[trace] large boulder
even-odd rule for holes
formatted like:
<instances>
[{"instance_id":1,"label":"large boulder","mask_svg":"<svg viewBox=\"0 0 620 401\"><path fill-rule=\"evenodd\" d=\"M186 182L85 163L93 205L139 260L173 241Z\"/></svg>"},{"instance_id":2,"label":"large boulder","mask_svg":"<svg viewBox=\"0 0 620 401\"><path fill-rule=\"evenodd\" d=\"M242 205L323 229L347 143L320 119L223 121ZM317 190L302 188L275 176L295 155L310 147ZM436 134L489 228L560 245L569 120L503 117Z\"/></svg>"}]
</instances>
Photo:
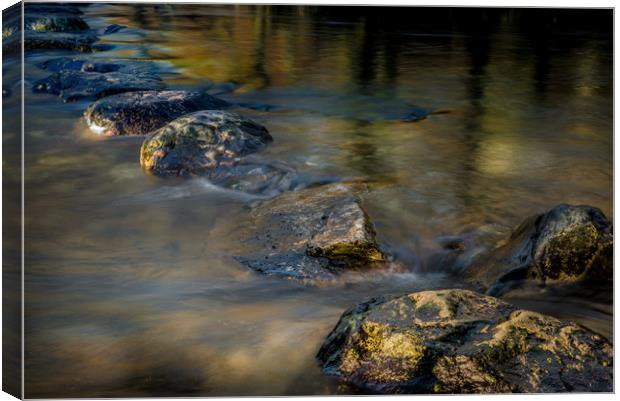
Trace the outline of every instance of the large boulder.
<instances>
[{"instance_id":1,"label":"large boulder","mask_svg":"<svg viewBox=\"0 0 620 401\"><path fill-rule=\"evenodd\" d=\"M345 312L332 332L328 335L317 356L324 372L364 391L380 393L489 393L524 392L610 392L613 387L613 348L607 340L574 323L561 321L538 313L519 309L495 298L464 290L440 290L419 292L397 297L380 297L358 305Z\"/></svg>"},{"instance_id":2,"label":"large boulder","mask_svg":"<svg viewBox=\"0 0 620 401\"><path fill-rule=\"evenodd\" d=\"M63 70L36 82L33 87L34 93L49 93L57 95L65 102L69 102L81 99L95 99L119 93L135 91L152 90L162 90L165 86L160 77L154 74L148 73L134 73L112 72L107 73L87 72L67 70Z\"/></svg>"},{"instance_id":3,"label":"large boulder","mask_svg":"<svg viewBox=\"0 0 620 401\"><path fill-rule=\"evenodd\" d=\"M145 139L140 150L140 162L143 168L158 175L207 175L222 167L234 166L238 158L261 150L273 140L265 127L235 113L215 110L203 110L180 117L154 132Z\"/></svg>"},{"instance_id":4,"label":"large boulder","mask_svg":"<svg viewBox=\"0 0 620 401\"><path fill-rule=\"evenodd\" d=\"M465 271L466 278L480 285L490 294L498 296L518 285L526 279L534 280L539 283L587 281L610 282L613 276L613 236L611 223L599 209L588 206L559 205L546 213L531 217L521 224L504 244L477 258Z\"/></svg>"},{"instance_id":5,"label":"large boulder","mask_svg":"<svg viewBox=\"0 0 620 401\"><path fill-rule=\"evenodd\" d=\"M171 91L143 91L124 93L106 97L97 101L88 107L85 113L86 122L93 132L109 136L122 135L144 135L152 132L162 127L173 120L186 114L201 110L212 109L222 109L230 106L227 102L209 95L205 92Z\"/></svg>"},{"instance_id":6,"label":"large boulder","mask_svg":"<svg viewBox=\"0 0 620 401\"><path fill-rule=\"evenodd\" d=\"M358 197L346 185L333 184L308 188L284 193L253 208L242 227L235 227L233 235L241 240L241 245L235 247L229 251L242 264L260 273L277 276L309 284L317 284L335 279L338 273L351 269L367 269L384 265L385 258L376 241L373 226Z\"/></svg>"}]
</instances>

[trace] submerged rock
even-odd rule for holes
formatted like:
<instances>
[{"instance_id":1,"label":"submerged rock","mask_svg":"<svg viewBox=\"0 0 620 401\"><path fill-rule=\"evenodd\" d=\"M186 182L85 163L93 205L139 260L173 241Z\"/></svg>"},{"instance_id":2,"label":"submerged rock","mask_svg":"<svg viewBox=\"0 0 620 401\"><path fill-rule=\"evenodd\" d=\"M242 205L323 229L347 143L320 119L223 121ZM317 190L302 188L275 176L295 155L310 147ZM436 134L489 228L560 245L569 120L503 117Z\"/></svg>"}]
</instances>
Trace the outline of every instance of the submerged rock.
<instances>
[{"instance_id":1,"label":"submerged rock","mask_svg":"<svg viewBox=\"0 0 620 401\"><path fill-rule=\"evenodd\" d=\"M378 95L366 95L349 93L345 94L338 94L320 89L305 87L269 87L257 92L249 91L245 88L239 88L237 97L241 103L254 103L268 97L275 103L269 106L275 109L292 109L326 116L372 122L377 121L391 121L414 122L423 120L430 115L446 113L446 111L437 110L412 104L396 96Z\"/></svg>"},{"instance_id":2,"label":"submerged rock","mask_svg":"<svg viewBox=\"0 0 620 401\"><path fill-rule=\"evenodd\" d=\"M613 387L613 348L605 339L574 323L561 321L535 312L521 310L495 298L464 290L422 291L399 297L380 297L358 305L345 312L336 326L324 342L317 356L325 373L366 391L389 394L394 393L497 393L520 392L610 392Z\"/></svg>"},{"instance_id":3,"label":"submerged rock","mask_svg":"<svg viewBox=\"0 0 620 401\"><path fill-rule=\"evenodd\" d=\"M26 13L47 14L59 14L80 15L84 13L74 4L66 3L25 3L24 8Z\"/></svg>"},{"instance_id":4,"label":"submerged rock","mask_svg":"<svg viewBox=\"0 0 620 401\"><path fill-rule=\"evenodd\" d=\"M69 32L84 31L90 29L87 23L80 17L81 11L75 7L68 5L55 4L43 5L39 5L31 3L24 4L23 25L25 31L44 32ZM10 33L19 31L22 25L21 13L15 12L5 16L3 26L3 32L6 32L6 37Z\"/></svg>"},{"instance_id":5,"label":"submerged rock","mask_svg":"<svg viewBox=\"0 0 620 401\"><path fill-rule=\"evenodd\" d=\"M159 175L207 175L220 167L235 166L237 158L262 150L272 139L266 128L236 113L212 110L204 110L180 117L154 132L145 139L140 152L140 164L147 170Z\"/></svg>"},{"instance_id":6,"label":"submerged rock","mask_svg":"<svg viewBox=\"0 0 620 401\"><path fill-rule=\"evenodd\" d=\"M611 223L599 209L588 206L559 205L546 213L529 218L515 230L505 244L477 258L465 272L468 278L482 285L491 295L500 295L518 285L525 279L533 279L543 284L552 281L611 281L613 276L613 236Z\"/></svg>"},{"instance_id":7,"label":"submerged rock","mask_svg":"<svg viewBox=\"0 0 620 401\"><path fill-rule=\"evenodd\" d=\"M106 27L103 33L105 35L116 33L125 28L127 28L128 27L121 25L117 24L113 24Z\"/></svg>"},{"instance_id":8,"label":"submerged rock","mask_svg":"<svg viewBox=\"0 0 620 401\"><path fill-rule=\"evenodd\" d=\"M98 37L90 32L80 33L51 32L45 32L27 31L24 35L24 50L49 49L53 49L74 50L82 52L90 52L94 50L93 43L97 41ZM7 53L15 53L21 51L21 38L19 34L13 34L5 39L3 36L3 51Z\"/></svg>"},{"instance_id":9,"label":"submerged rock","mask_svg":"<svg viewBox=\"0 0 620 401\"><path fill-rule=\"evenodd\" d=\"M247 225L239 229L238 235L243 245L236 250L235 258L244 265L264 274L274 275L309 283L332 279L344 269L359 268L369 268L385 259L375 239L375 232L368 216L362 207L360 199L346 186L336 184L315 187L284 193L273 199L262 203L251 211Z\"/></svg>"},{"instance_id":10,"label":"submerged rock","mask_svg":"<svg viewBox=\"0 0 620 401\"><path fill-rule=\"evenodd\" d=\"M221 109L231 106L227 102L209 95L205 92L173 91L139 91L119 94L103 98L90 105L85 113L87 123L93 132L110 136L117 135L144 135L164 126L171 121L186 114L205 109Z\"/></svg>"},{"instance_id":11,"label":"submerged rock","mask_svg":"<svg viewBox=\"0 0 620 401\"><path fill-rule=\"evenodd\" d=\"M54 13L49 14L45 13L31 13L26 10L24 17L24 27L26 31L49 32L69 32L82 31L90 29L87 23L79 16L74 14Z\"/></svg>"},{"instance_id":12,"label":"submerged rock","mask_svg":"<svg viewBox=\"0 0 620 401\"><path fill-rule=\"evenodd\" d=\"M222 165L211 171L208 175L209 180L214 184L226 188L247 193L269 198L279 194L285 191L296 189L312 183L320 182L320 179L314 182L310 179L305 180L298 175L296 169L281 161L269 161L250 155L239 160L232 164Z\"/></svg>"},{"instance_id":13,"label":"submerged rock","mask_svg":"<svg viewBox=\"0 0 620 401\"><path fill-rule=\"evenodd\" d=\"M148 73L137 73L133 74L118 72L112 72L103 74L94 72L87 72L64 70L39 81L33 86L33 91L40 93L49 93L59 95L63 101L67 102L85 98L95 99L114 94L125 92L148 90L159 90L164 89L165 85L157 75Z\"/></svg>"},{"instance_id":14,"label":"submerged rock","mask_svg":"<svg viewBox=\"0 0 620 401\"><path fill-rule=\"evenodd\" d=\"M94 59L88 59L68 57L60 57L45 61L38 66L41 68L53 72L58 72L66 70L88 72L93 72L104 73L118 71L124 66L118 63L101 61Z\"/></svg>"}]
</instances>

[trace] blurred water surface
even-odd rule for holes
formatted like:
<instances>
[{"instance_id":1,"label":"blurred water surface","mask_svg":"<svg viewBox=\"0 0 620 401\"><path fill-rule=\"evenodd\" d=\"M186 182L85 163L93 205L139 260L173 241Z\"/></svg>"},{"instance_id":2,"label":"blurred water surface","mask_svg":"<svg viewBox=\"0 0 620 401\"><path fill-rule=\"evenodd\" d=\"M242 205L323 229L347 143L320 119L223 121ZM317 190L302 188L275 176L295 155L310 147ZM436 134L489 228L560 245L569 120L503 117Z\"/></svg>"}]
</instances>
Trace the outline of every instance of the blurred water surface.
<instances>
[{"instance_id":1,"label":"blurred water surface","mask_svg":"<svg viewBox=\"0 0 620 401\"><path fill-rule=\"evenodd\" d=\"M160 179L144 174L137 161L141 138L95 138L80 117L88 101L64 104L52 96L26 92L26 397L68 397L331 394L340 391L336 383L321 375L313 356L345 308L379 294L467 286L457 277L450 277L428 258L440 250L440 236L468 233L488 247L527 217L562 203L594 205L612 219L612 76L611 11L484 10L188 5L139 5L99 3L83 8L87 22L96 29L116 22L129 28L101 39L114 47L94 57L156 60L168 85L174 88L219 87L236 89L221 96L235 103L268 105L266 111L238 110L268 127L275 140L264 156L292 163L303 173L350 178L368 183L363 199L383 247L408 267L409 272L345 276L340 284L317 289L258 275L238 264L223 251L237 238L211 235L213 228L243 224L250 196L222 190L201 179ZM583 324L609 338L612 332L611 296L586 294L554 295L537 292L511 295L511 302ZM48 75L36 65L50 58L72 53L37 51L26 55L27 83ZM439 112L417 122L404 121L411 112Z\"/></svg>"}]
</instances>

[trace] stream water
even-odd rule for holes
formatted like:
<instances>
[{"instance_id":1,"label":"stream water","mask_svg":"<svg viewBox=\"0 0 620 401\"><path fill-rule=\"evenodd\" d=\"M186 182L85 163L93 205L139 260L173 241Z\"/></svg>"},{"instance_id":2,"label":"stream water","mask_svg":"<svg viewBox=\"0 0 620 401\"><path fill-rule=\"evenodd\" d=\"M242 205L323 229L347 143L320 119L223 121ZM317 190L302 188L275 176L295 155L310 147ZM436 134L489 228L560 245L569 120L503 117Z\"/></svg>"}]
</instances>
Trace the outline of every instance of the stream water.
<instances>
[{"instance_id":1,"label":"stream water","mask_svg":"<svg viewBox=\"0 0 620 401\"><path fill-rule=\"evenodd\" d=\"M92 57L155 61L169 87L186 89L219 85L237 88L220 96L233 103L265 105L265 111L241 108L237 111L266 126L275 140L264 156L290 163L303 173L354 179L369 184L362 197L383 248L408 268L407 272L346 276L334 286L308 287L256 273L234 261L223 251L238 238L212 235L215 227L243 225L251 195L220 189L203 179L161 179L143 173L137 160L142 138L101 138L90 132L81 115L90 101L63 104L56 96L32 93L27 85L50 74L36 65L53 57L76 54L68 51L31 51L26 54L25 188L26 192L25 381L26 397L69 397L334 394L339 391L337 383L322 375L314 358L321 343L346 308L380 294L468 286L459 277L449 276L431 256L440 251L442 235L475 236L481 248L490 247L526 218L562 203L594 205L612 219L613 124L611 23L590 10L591 19L567 11L521 10L385 9L200 5L140 5L99 3L83 7L83 18L96 30L114 23L129 27L100 39L113 47ZM515 304L582 324L612 340L612 294L577 293L549 295L546 291L516 292L505 297ZM411 110L436 111L418 122L402 121Z\"/></svg>"}]
</instances>

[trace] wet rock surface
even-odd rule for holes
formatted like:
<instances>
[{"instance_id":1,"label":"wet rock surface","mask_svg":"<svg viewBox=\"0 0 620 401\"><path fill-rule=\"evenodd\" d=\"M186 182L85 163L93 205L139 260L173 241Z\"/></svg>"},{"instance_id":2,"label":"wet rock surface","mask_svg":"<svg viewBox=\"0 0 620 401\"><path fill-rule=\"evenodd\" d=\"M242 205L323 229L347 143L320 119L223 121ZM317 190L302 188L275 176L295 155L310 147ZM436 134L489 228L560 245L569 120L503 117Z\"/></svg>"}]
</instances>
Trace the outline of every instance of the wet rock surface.
<instances>
[{"instance_id":1,"label":"wet rock surface","mask_svg":"<svg viewBox=\"0 0 620 401\"><path fill-rule=\"evenodd\" d=\"M231 167L235 165L238 158L261 150L273 140L265 127L235 113L215 110L204 110L180 117L154 132L145 139L140 151L140 162L143 168L158 175L207 175L219 168Z\"/></svg>"},{"instance_id":2,"label":"wet rock surface","mask_svg":"<svg viewBox=\"0 0 620 401\"><path fill-rule=\"evenodd\" d=\"M76 7L66 4L52 4L42 5L27 3L24 6L24 27L25 31L45 32L69 32L82 31L90 29L89 25L81 17L82 12ZM19 12L8 16L3 25L3 31L7 35L12 32L18 31L21 25L21 20Z\"/></svg>"},{"instance_id":3,"label":"wet rock surface","mask_svg":"<svg viewBox=\"0 0 620 401\"><path fill-rule=\"evenodd\" d=\"M117 71L123 68L123 64L115 62L107 62L102 60L67 57L61 57L48 60L40 64L39 67L51 72L58 72L68 70L72 71L93 72L105 73Z\"/></svg>"},{"instance_id":4,"label":"wet rock surface","mask_svg":"<svg viewBox=\"0 0 620 401\"><path fill-rule=\"evenodd\" d=\"M92 51L91 45L98 39L87 23L80 16L81 12L77 7L67 4L53 4L25 4L24 9L24 50L43 49L65 49L85 52ZM19 13L11 13L3 23L3 51L7 53L21 52L21 18Z\"/></svg>"},{"instance_id":5,"label":"wet rock surface","mask_svg":"<svg viewBox=\"0 0 620 401\"><path fill-rule=\"evenodd\" d=\"M339 184L333 184L284 193L275 198L260 204L250 212L247 226L240 229L239 237L242 243L240 254L237 248L235 258L242 264L258 272L282 277L312 284L335 278L337 274L346 269L369 269L382 265L385 259L376 241L374 228L358 197L346 186Z\"/></svg>"},{"instance_id":6,"label":"wet rock surface","mask_svg":"<svg viewBox=\"0 0 620 401\"><path fill-rule=\"evenodd\" d=\"M284 192L316 183L322 182L311 177L301 177L297 172L295 168L283 162L275 160L267 160L257 156L251 155L231 164L221 165L217 168L209 172L208 177L212 183L222 187L255 195L262 197L269 198Z\"/></svg>"},{"instance_id":7,"label":"wet rock surface","mask_svg":"<svg viewBox=\"0 0 620 401\"><path fill-rule=\"evenodd\" d=\"M464 290L422 291L398 297L380 297L358 305L345 312L336 326L326 339L317 355L324 372L367 392L386 393L476 393L539 392L610 392L613 386L613 352L611 344L601 337L580 326L534 312L519 309L495 298Z\"/></svg>"},{"instance_id":8,"label":"wet rock surface","mask_svg":"<svg viewBox=\"0 0 620 401\"><path fill-rule=\"evenodd\" d=\"M63 101L68 102L83 99L95 99L119 93L135 91L150 90L162 90L165 86L160 77L154 74L148 73L138 73L132 74L119 72L101 73L64 70L51 75L35 83L32 90L36 93L48 93L58 95Z\"/></svg>"},{"instance_id":9,"label":"wet rock surface","mask_svg":"<svg viewBox=\"0 0 620 401\"><path fill-rule=\"evenodd\" d=\"M253 154L262 150L272 139L267 130L262 126L235 113L215 110L202 110L179 118L152 133L145 140L141 148L140 161L144 169L160 176L200 176L208 179L211 183L221 187L265 197L271 197L285 191L333 180L329 177L324 179L310 177L300 177L295 168L283 162L265 159ZM226 105L217 99L200 95L201 99L212 107ZM161 107L169 107L165 100Z\"/></svg>"},{"instance_id":10,"label":"wet rock surface","mask_svg":"<svg viewBox=\"0 0 620 401\"><path fill-rule=\"evenodd\" d=\"M599 209L589 206L559 205L546 213L529 218L514 231L506 243L478 257L466 271L466 277L482 286L490 294L498 296L520 284L523 280L530 279L542 284L557 281L563 282L586 281L611 282L613 275L613 236L611 223Z\"/></svg>"},{"instance_id":11,"label":"wet rock surface","mask_svg":"<svg viewBox=\"0 0 620 401\"><path fill-rule=\"evenodd\" d=\"M82 31L90 29L88 25L80 16L72 14L56 13L46 14L29 12L27 8L24 18L24 27L26 31L49 32L69 32Z\"/></svg>"},{"instance_id":12,"label":"wet rock surface","mask_svg":"<svg viewBox=\"0 0 620 401\"><path fill-rule=\"evenodd\" d=\"M29 13L46 14L44 15L53 14L80 15L84 14L76 4L62 3L25 3L24 8Z\"/></svg>"},{"instance_id":13,"label":"wet rock surface","mask_svg":"<svg viewBox=\"0 0 620 401\"><path fill-rule=\"evenodd\" d=\"M226 108L231 105L227 102L209 95L205 92L187 91L137 91L109 96L95 102L86 110L85 115L87 123L93 132L110 136L117 135L145 135L162 127L173 120L186 114L201 110L212 110Z\"/></svg>"},{"instance_id":14,"label":"wet rock surface","mask_svg":"<svg viewBox=\"0 0 620 401\"><path fill-rule=\"evenodd\" d=\"M49 49L53 49L74 50L82 52L90 52L94 50L93 43L99 39L95 34L87 32L82 34L59 32L61 33L35 32L30 31L25 33L24 38L24 50ZM21 43L19 35L13 35L9 38L3 40L3 51L7 53L15 53L21 51Z\"/></svg>"}]
</instances>

